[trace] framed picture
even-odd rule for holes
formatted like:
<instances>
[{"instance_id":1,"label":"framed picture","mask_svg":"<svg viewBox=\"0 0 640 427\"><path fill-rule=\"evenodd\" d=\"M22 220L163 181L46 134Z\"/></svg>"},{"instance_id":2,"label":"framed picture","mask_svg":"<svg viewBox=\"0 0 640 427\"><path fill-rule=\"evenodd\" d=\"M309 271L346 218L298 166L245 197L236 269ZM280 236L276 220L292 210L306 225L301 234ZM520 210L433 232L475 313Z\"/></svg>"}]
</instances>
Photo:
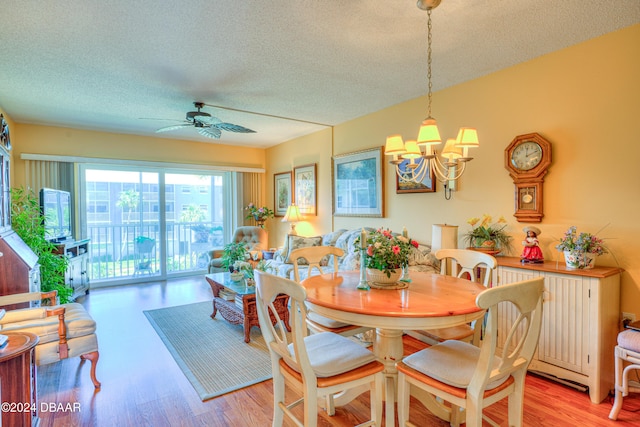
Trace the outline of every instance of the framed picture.
<instances>
[{"instance_id":1,"label":"framed picture","mask_svg":"<svg viewBox=\"0 0 640 427\"><path fill-rule=\"evenodd\" d=\"M316 201L317 197L316 176L316 163L313 164L305 165L294 168L294 200L302 215L317 215L317 208Z\"/></svg>"},{"instance_id":2,"label":"framed picture","mask_svg":"<svg viewBox=\"0 0 640 427\"><path fill-rule=\"evenodd\" d=\"M288 207L291 203L292 199L292 176L291 172L280 173L274 174L274 213L276 217L281 217L285 216Z\"/></svg>"},{"instance_id":3,"label":"framed picture","mask_svg":"<svg viewBox=\"0 0 640 427\"><path fill-rule=\"evenodd\" d=\"M420 169L422 166L428 168L424 176L423 180L419 182L407 181L401 180L397 172L395 175L396 177L396 194L409 193L416 193L435 192L436 190L435 174L433 170L426 159L422 158L417 159L418 167L415 169ZM406 166L409 162L409 160L405 159L398 166L401 174L406 171Z\"/></svg>"},{"instance_id":4,"label":"framed picture","mask_svg":"<svg viewBox=\"0 0 640 427\"><path fill-rule=\"evenodd\" d=\"M384 199L383 195L384 183L382 147L341 155L333 157L332 171L333 189L333 205L334 215L339 216L384 217Z\"/></svg>"}]
</instances>

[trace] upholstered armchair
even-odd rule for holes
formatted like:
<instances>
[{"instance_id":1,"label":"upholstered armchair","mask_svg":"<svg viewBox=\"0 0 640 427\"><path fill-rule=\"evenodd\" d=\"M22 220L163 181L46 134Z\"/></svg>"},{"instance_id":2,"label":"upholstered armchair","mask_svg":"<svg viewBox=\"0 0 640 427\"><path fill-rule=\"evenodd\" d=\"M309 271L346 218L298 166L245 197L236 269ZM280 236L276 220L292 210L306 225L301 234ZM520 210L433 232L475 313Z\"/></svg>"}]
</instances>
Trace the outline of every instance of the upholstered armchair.
<instances>
[{"instance_id":1,"label":"upholstered armchair","mask_svg":"<svg viewBox=\"0 0 640 427\"><path fill-rule=\"evenodd\" d=\"M96 378L96 367L99 356L96 332L96 323L82 305L77 303L70 303L58 305L26 308L6 311L0 320L0 334L7 332L28 332L39 336L39 341L35 348L36 365L42 365L52 363L66 358L78 356L82 359L87 359L91 361L91 368L90 375L95 388L100 388L101 384ZM38 292L0 296L0 307L33 301L56 301L57 291L44 293Z\"/></svg>"},{"instance_id":2,"label":"upholstered armchair","mask_svg":"<svg viewBox=\"0 0 640 427\"><path fill-rule=\"evenodd\" d=\"M268 237L267 233L263 228L255 226L241 226L236 229L231 241L233 243L243 243L245 244L251 259L257 261L262 259L262 250L266 250L268 247ZM208 267L208 273L215 273L226 271L222 263L222 258L223 251L220 249L209 251L210 260Z\"/></svg>"}]
</instances>

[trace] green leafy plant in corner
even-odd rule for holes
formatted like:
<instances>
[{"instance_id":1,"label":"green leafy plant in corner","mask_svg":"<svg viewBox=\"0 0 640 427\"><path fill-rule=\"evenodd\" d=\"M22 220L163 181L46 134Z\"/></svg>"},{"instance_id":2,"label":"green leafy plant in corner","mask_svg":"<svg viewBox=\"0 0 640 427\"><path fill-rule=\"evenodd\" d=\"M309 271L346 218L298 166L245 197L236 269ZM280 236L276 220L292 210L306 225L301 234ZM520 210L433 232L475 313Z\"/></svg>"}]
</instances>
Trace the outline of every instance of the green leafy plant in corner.
<instances>
[{"instance_id":1,"label":"green leafy plant in corner","mask_svg":"<svg viewBox=\"0 0 640 427\"><path fill-rule=\"evenodd\" d=\"M57 291L61 303L69 302L73 291L70 287L66 286L64 278L69 261L64 257L57 254L57 246L45 238L45 229L41 214L38 198L32 189L12 188L11 197L12 228L16 233L33 251L38 257L40 268L41 292Z\"/></svg>"}]
</instances>

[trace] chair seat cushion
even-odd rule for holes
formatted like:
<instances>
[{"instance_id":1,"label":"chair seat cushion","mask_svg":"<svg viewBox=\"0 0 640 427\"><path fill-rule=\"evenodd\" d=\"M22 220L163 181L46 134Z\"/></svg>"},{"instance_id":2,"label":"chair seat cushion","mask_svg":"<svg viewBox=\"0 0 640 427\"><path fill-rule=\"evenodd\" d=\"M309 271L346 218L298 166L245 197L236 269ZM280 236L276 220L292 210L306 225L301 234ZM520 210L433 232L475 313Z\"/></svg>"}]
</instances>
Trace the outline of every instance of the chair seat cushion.
<instances>
[{"instance_id":1,"label":"chair seat cushion","mask_svg":"<svg viewBox=\"0 0 640 427\"><path fill-rule=\"evenodd\" d=\"M58 329L59 320L57 316L49 316L24 320L9 324L5 324L1 327L3 332L15 331L28 332L35 334L39 337L39 344L42 344L59 340ZM65 323L67 330L67 339L70 339L94 334L96 330L96 323L82 305L77 303L70 303L58 306L48 307L47 308L54 309L61 307L65 307Z\"/></svg>"},{"instance_id":2,"label":"chair seat cushion","mask_svg":"<svg viewBox=\"0 0 640 427\"><path fill-rule=\"evenodd\" d=\"M315 323L325 327L333 329L340 328L345 326L349 326L349 324L331 319L324 316L318 314L312 311L308 311L307 318Z\"/></svg>"},{"instance_id":3,"label":"chair seat cushion","mask_svg":"<svg viewBox=\"0 0 640 427\"><path fill-rule=\"evenodd\" d=\"M443 342L415 353L403 359L404 364L422 373L443 383L460 388L466 388L469 384L471 380L480 356L480 348L465 342L452 340ZM486 388L488 390L498 387L508 379L509 373L504 375L489 383ZM493 366L494 370L500 364L501 358L495 356Z\"/></svg>"},{"instance_id":4,"label":"chair seat cushion","mask_svg":"<svg viewBox=\"0 0 640 427\"><path fill-rule=\"evenodd\" d=\"M321 332L321 333L310 335L304 339L311 366L317 377L329 377L347 372L376 360L374 354L362 346L347 338L337 334L329 332ZM295 358L293 344L289 344L289 351ZM293 365L292 368L296 369Z\"/></svg>"},{"instance_id":5,"label":"chair seat cushion","mask_svg":"<svg viewBox=\"0 0 640 427\"><path fill-rule=\"evenodd\" d=\"M640 332L634 330L628 329L618 334L617 341L618 345L623 348L629 350L640 353Z\"/></svg>"}]
</instances>

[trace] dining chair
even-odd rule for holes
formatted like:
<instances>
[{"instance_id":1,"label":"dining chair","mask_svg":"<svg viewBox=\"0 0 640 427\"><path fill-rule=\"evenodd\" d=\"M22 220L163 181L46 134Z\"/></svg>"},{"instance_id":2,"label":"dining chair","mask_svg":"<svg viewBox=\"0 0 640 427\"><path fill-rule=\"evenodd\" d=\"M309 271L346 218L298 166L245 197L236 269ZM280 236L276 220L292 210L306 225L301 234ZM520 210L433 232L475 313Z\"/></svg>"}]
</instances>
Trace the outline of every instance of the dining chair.
<instances>
[{"instance_id":1,"label":"dining chair","mask_svg":"<svg viewBox=\"0 0 640 427\"><path fill-rule=\"evenodd\" d=\"M373 353L364 347L343 336L329 332L309 334L306 324L306 290L301 286L292 280L255 270L257 311L262 334L269 349L272 363L274 404L273 426L282 426L285 414L298 426L313 427L317 426L318 408L318 399L358 387L366 387L370 392L370 420L359 426L379 426L382 415L382 386L384 365L376 359ZM290 295L290 316L291 334L287 334L284 324L273 303L280 294ZM302 394L302 398L289 403L285 402L285 388L287 384L294 390ZM295 416L291 408L303 403L305 417L302 421ZM274 325L270 319L276 320Z\"/></svg>"},{"instance_id":2,"label":"dining chair","mask_svg":"<svg viewBox=\"0 0 640 427\"><path fill-rule=\"evenodd\" d=\"M307 264L307 277L311 276L315 268L320 275L324 273L323 267L333 266L333 272L338 272L338 258L343 256L345 252L341 249L333 246L312 246L295 249L291 251L290 258L293 262L294 270L294 280L299 283L301 278L299 266L301 265L300 259L304 259ZM359 326L337 321L318 314L308 309L307 320L307 324L310 330L315 333L322 332L331 332L346 336L351 336L364 333L372 328ZM332 263L329 258L333 258Z\"/></svg>"},{"instance_id":3,"label":"dining chair","mask_svg":"<svg viewBox=\"0 0 640 427\"><path fill-rule=\"evenodd\" d=\"M617 420L620 411L623 403L623 397L628 395L629 392L640 392L640 388L636 386L631 385L629 381L629 375L632 370L640 371L640 332L630 329L626 329L618 334L617 339L617 345L614 352L615 356L615 386L614 403L608 417L612 420ZM623 365L627 362L626 366Z\"/></svg>"},{"instance_id":4,"label":"dining chair","mask_svg":"<svg viewBox=\"0 0 640 427\"><path fill-rule=\"evenodd\" d=\"M420 389L450 403L450 425L456 427L465 422L467 427L482 427L483 409L508 396L508 426L522 426L524 386L527 368L537 348L542 321L544 278L536 278L491 288L480 293L476 298L476 306L488 311L486 331L479 348L469 343L456 340L448 340L414 353L397 364L399 389L398 396L398 414L400 426L416 426L409 422L409 406L411 387ZM511 304L518 314L505 337L506 341L501 352L497 354L498 304Z\"/></svg>"},{"instance_id":5,"label":"dining chair","mask_svg":"<svg viewBox=\"0 0 640 427\"><path fill-rule=\"evenodd\" d=\"M491 284L491 280L497 268L497 261L492 255L482 252L464 249L440 249L434 254L440 262L440 274L469 279L474 282L481 283L486 287ZM468 324L464 324L452 327L429 330L408 331L408 334L432 345L451 339L471 342L477 346L481 340L482 327L476 328L477 324L482 324L483 319Z\"/></svg>"}]
</instances>

